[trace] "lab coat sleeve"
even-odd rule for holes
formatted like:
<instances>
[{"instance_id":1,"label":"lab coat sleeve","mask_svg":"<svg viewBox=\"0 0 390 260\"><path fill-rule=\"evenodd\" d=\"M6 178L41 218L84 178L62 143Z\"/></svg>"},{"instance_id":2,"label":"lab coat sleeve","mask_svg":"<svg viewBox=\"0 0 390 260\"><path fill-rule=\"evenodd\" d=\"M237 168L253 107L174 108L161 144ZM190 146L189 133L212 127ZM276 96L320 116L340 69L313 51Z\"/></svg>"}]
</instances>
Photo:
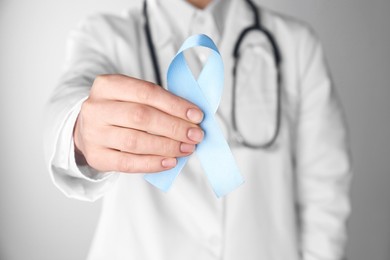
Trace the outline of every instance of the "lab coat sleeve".
<instances>
[{"instance_id":1,"label":"lab coat sleeve","mask_svg":"<svg viewBox=\"0 0 390 260\"><path fill-rule=\"evenodd\" d=\"M301 40L298 51L300 87L296 147L296 165L299 215L301 227L301 250L303 260L344 260L347 235L346 228L346 222L350 212L349 189L351 175L350 156L345 119L330 76L327 67L322 48L316 36L311 30L307 30Z\"/></svg>"},{"instance_id":2,"label":"lab coat sleeve","mask_svg":"<svg viewBox=\"0 0 390 260\"><path fill-rule=\"evenodd\" d=\"M81 108L83 101L88 97L90 89L96 76L102 74L115 73L116 69L112 62L107 56L107 48L105 44L110 37L107 24L102 17L95 16L88 19L80 25L78 29L71 32L68 42L68 46L65 69L59 84L48 103L46 107L44 145L46 162L53 181L58 188L66 195L70 197L82 200L91 201L95 200L102 196L113 184L117 178L118 173L107 173L99 172L93 169L86 164L81 164L76 162L73 140L73 133L74 125Z\"/></svg>"}]
</instances>

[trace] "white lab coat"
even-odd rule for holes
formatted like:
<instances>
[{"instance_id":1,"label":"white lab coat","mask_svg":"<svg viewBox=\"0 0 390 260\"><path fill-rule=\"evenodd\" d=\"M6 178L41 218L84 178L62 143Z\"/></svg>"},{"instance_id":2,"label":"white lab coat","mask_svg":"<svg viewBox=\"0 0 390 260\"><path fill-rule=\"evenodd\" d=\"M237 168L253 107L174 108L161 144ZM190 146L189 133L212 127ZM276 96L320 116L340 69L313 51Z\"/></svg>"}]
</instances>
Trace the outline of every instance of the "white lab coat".
<instances>
[{"instance_id":1,"label":"white lab coat","mask_svg":"<svg viewBox=\"0 0 390 260\"><path fill-rule=\"evenodd\" d=\"M49 104L45 139L46 157L52 178L57 187L69 197L92 201L103 196L103 209L89 258L93 260L135 259L139 260L160 259L200 259L249 260L253 259L276 260L339 260L343 258L346 239L345 222L350 210L348 192L351 175L344 120L324 59L323 51L315 35L307 26L295 20L264 10L263 19L265 26L273 33L281 49L283 60L282 120L280 133L276 143L272 148L255 150L232 144L231 148L245 181L241 187L222 199L216 199L195 156L193 156L168 193L163 193L145 181L142 176L116 173L99 173L87 166L75 165L72 130L82 102L87 97L94 78L99 74L118 73L153 81L154 76L143 30L143 18L139 9L135 9L120 17L99 15L90 18L71 34L65 73ZM261 53L263 60L259 63L248 55L240 69L246 75L261 73L257 69L264 65L261 76L265 81L254 89L244 87L250 83L239 82L238 101L245 111L239 113L239 117L253 121L253 125L242 126L242 131L260 136L271 132L274 125L272 104L267 113L261 114L250 110L257 101L252 98L262 87L272 86L275 72L272 66L272 56L262 37L252 38L249 47ZM231 51L240 31L252 22L252 15L244 1L233 0L227 12L223 36L218 45L225 64L225 88L219 111L220 118L228 121L224 128L227 139L231 120L231 77L232 62ZM150 13L152 28L160 28L152 31L161 67L164 73L176 51L171 30L151 0ZM272 99L272 92L261 91Z\"/></svg>"}]
</instances>

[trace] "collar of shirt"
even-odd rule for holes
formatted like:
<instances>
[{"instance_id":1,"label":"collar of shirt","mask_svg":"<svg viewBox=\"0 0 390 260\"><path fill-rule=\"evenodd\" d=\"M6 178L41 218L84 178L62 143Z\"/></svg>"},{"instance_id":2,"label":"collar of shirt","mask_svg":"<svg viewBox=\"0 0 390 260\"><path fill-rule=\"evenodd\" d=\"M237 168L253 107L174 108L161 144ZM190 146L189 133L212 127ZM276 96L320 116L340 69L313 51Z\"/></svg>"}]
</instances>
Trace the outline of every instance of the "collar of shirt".
<instances>
[{"instance_id":1,"label":"collar of shirt","mask_svg":"<svg viewBox=\"0 0 390 260\"><path fill-rule=\"evenodd\" d=\"M205 34L211 37L218 46L221 40L226 17L227 9L231 0L214 0L204 9L199 9L183 0L147 0L151 11L148 14L151 21L151 28L154 45L156 49L162 75L166 75L166 71L172 58L183 42L188 36L199 33ZM203 48L196 48L193 52L185 53L187 62L196 78L202 69L202 65L207 59L210 50ZM163 83L166 87L165 77Z\"/></svg>"},{"instance_id":2,"label":"collar of shirt","mask_svg":"<svg viewBox=\"0 0 390 260\"><path fill-rule=\"evenodd\" d=\"M223 33L225 20L226 11L231 0L214 0L204 9L200 9L183 0L152 0L153 4L160 12L164 20L168 23L171 30L174 35L174 40L175 48L178 48L187 37L191 35L200 33L207 34L216 42L217 46Z\"/></svg>"}]
</instances>

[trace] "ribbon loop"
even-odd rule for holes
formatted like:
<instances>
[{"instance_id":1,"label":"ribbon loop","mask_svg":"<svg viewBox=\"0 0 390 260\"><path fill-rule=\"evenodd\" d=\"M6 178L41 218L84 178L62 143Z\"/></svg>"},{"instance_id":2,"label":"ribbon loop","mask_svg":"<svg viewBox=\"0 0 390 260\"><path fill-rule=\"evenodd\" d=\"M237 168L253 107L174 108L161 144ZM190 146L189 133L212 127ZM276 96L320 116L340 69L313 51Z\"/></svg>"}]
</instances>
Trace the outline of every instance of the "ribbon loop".
<instances>
[{"instance_id":1,"label":"ribbon loop","mask_svg":"<svg viewBox=\"0 0 390 260\"><path fill-rule=\"evenodd\" d=\"M195 151L200 160L201 164L216 195L220 197L225 195L242 184L244 180L240 174L234 158L219 126L214 117L219 105L223 89L223 79L224 75L222 59L218 50L214 43L208 36L200 34L189 37L183 44L171 63L168 69L167 79L168 83L168 90L174 94L190 101L198 106L204 113L204 118L200 125L205 134L202 142L198 144ZM172 169L154 174L148 174L144 176L147 181L166 192L171 186L173 182L185 165L189 157L180 157L176 166ZM197 46L201 46L211 49L211 53L200 74L197 81L194 77L186 62L183 52L186 50Z\"/></svg>"}]
</instances>

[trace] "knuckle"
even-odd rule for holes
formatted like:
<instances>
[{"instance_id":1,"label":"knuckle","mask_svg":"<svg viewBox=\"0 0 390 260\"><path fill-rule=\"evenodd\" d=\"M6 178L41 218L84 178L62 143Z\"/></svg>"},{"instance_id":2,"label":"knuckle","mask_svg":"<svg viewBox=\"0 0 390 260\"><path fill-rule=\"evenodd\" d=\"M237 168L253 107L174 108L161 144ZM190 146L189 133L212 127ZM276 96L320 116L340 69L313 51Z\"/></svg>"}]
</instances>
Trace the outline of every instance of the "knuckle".
<instances>
[{"instance_id":1,"label":"knuckle","mask_svg":"<svg viewBox=\"0 0 390 260\"><path fill-rule=\"evenodd\" d=\"M153 97L153 93L155 92L156 88L157 87L153 84L148 82L146 82L136 89L136 93L137 99L144 103L145 103L149 102Z\"/></svg>"},{"instance_id":2,"label":"knuckle","mask_svg":"<svg viewBox=\"0 0 390 260\"><path fill-rule=\"evenodd\" d=\"M143 164L144 170L142 171L147 172L151 172L153 169L151 160L145 160L145 162Z\"/></svg>"},{"instance_id":3,"label":"knuckle","mask_svg":"<svg viewBox=\"0 0 390 260\"><path fill-rule=\"evenodd\" d=\"M83 141L85 145L87 145L91 142L93 141L92 132L92 130L86 125L82 123L80 123L80 126L78 128L78 132L79 138ZM82 121L81 119L80 121Z\"/></svg>"},{"instance_id":4,"label":"knuckle","mask_svg":"<svg viewBox=\"0 0 390 260\"><path fill-rule=\"evenodd\" d=\"M174 141L169 141L162 145L163 149L163 155L169 156L174 155L178 153L180 149L178 143Z\"/></svg>"},{"instance_id":5,"label":"knuckle","mask_svg":"<svg viewBox=\"0 0 390 260\"><path fill-rule=\"evenodd\" d=\"M93 103L90 98L88 98L82 103L80 113L84 113L82 114L86 113L91 112L93 105Z\"/></svg>"},{"instance_id":6,"label":"knuckle","mask_svg":"<svg viewBox=\"0 0 390 260\"><path fill-rule=\"evenodd\" d=\"M90 128L88 124L88 123L85 122L85 120L84 116L80 114L77 119L76 122L74 129L74 135L75 137L77 133L77 135L80 140L87 141L90 134Z\"/></svg>"},{"instance_id":7,"label":"knuckle","mask_svg":"<svg viewBox=\"0 0 390 260\"><path fill-rule=\"evenodd\" d=\"M92 137L94 136L97 125L98 120L97 115L99 115L100 104L98 103L93 102L87 99L82 105L79 116L78 117L77 123L79 126L79 130L83 135L85 137Z\"/></svg>"},{"instance_id":8,"label":"knuckle","mask_svg":"<svg viewBox=\"0 0 390 260\"><path fill-rule=\"evenodd\" d=\"M172 122L170 126L171 133L173 137L180 137L181 124L176 120Z\"/></svg>"},{"instance_id":9,"label":"knuckle","mask_svg":"<svg viewBox=\"0 0 390 260\"><path fill-rule=\"evenodd\" d=\"M100 90L102 86L106 85L108 81L109 75L99 75L97 76L96 76L94 81L92 85L91 94L94 94Z\"/></svg>"},{"instance_id":10,"label":"knuckle","mask_svg":"<svg viewBox=\"0 0 390 260\"><path fill-rule=\"evenodd\" d=\"M88 98L82 103L80 113L81 114L85 117L90 118L95 118L99 115L100 115L103 110L104 112L104 107L105 103L101 101L90 98Z\"/></svg>"},{"instance_id":11,"label":"knuckle","mask_svg":"<svg viewBox=\"0 0 390 260\"><path fill-rule=\"evenodd\" d=\"M94 84L95 86L95 83L98 85L103 82L107 79L107 75L103 74L102 75L98 75L95 77Z\"/></svg>"},{"instance_id":12,"label":"knuckle","mask_svg":"<svg viewBox=\"0 0 390 260\"><path fill-rule=\"evenodd\" d=\"M98 153L96 153L90 150L88 146L86 146L83 152L84 157L88 165L92 167L93 168L98 169L96 170L103 170L101 169L100 169L99 164L100 159Z\"/></svg>"},{"instance_id":13,"label":"knuckle","mask_svg":"<svg viewBox=\"0 0 390 260\"><path fill-rule=\"evenodd\" d=\"M124 143L124 147L126 151L137 151L138 147L138 139L135 135L131 134L125 137Z\"/></svg>"},{"instance_id":14,"label":"knuckle","mask_svg":"<svg viewBox=\"0 0 390 260\"><path fill-rule=\"evenodd\" d=\"M96 82L97 85L104 85L109 82L117 78L117 75L109 74L99 74L101 75L97 75L94 82Z\"/></svg>"},{"instance_id":15,"label":"knuckle","mask_svg":"<svg viewBox=\"0 0 390 260\"><path fill-rule=\"evenodd\" d=\"M122 155L118 156L117 163L116 161L117 165L116 168L121 172L133 172L135 168L135 163L134 159L133 159L129 157L124 154L120 154Z\"/></svg>"},{"instance_id":16,"label":"knuckle","mask_svg":"<svg viewBox=\"0 0 390 260\"><path fill-rule=\"evenodd\" d=\"M134 123L139 124L143 124L148 122L150 117L150 112L148 108L144 106L140 105L136 105L134 109L131 112L131 116Z\"/></svg>"},{"instance_id":17,"label":"knuckle","mask_svg":"<svg viewBox=\"0 0 390 260\"><path fill-rule=\"evenodd\" d=\"M96 76L91 88L90 95L93 96L104 96L105 91L107 88L107 86L114 84L119 83L123 77L122 75L112 74L102 74Z\"/></svg>"},{"instance_id":18,"label":"knuckle","mask_svg":"<svg viewBox=\"0 0 390 260\"><path fill-rule=\"evenodd\" d=\"M177 111L185 108L184 107L182 104L182 99L177 96L172 96L170 101L169 103L169 107L171 110L172 111Z\"/></svg>"}]
</instances>

